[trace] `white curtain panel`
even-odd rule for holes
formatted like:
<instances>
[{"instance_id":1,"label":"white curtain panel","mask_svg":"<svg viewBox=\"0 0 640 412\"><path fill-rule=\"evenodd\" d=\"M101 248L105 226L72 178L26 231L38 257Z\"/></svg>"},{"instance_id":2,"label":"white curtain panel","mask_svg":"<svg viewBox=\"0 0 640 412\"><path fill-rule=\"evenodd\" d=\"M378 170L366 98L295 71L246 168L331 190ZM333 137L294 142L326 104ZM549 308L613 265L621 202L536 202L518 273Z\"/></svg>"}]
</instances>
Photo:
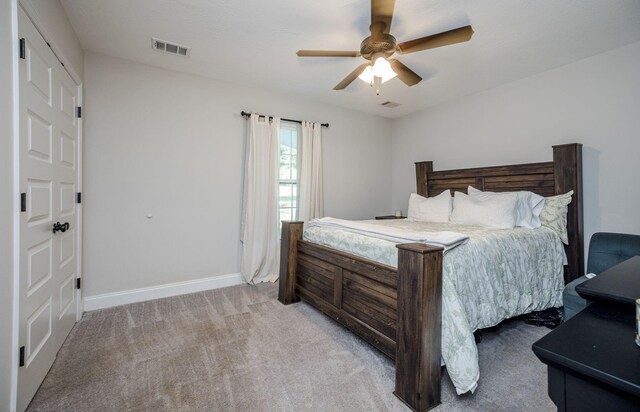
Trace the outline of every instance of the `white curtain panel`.
<instances>
[{"instance_id":1,"label":"white curtain panel","mask_svg":"<svg viewBox=\"0 0 640 412\"><path fill-rule=\"evenodd\" d=\"M298 220L304 221L308 221L315 218L323 217L324 213L323 202L322 159L322 128L320 123L302 122L301 160L300 165L299 188Z\"/></svg>"},{"instance_id":2,"label":"white curtain panel","mask_svg":"<svg viewBox=\"0 0 640 412\"><path fill-rule=\"evenodd\" d=\"M267 117L261 119L256 114L252 114L249 120L246 165L244 183L244 194L242 236L243 247L242 252L241 271L244 281L250 284L255 284L263 282L273 282L278 279L279 265L279 224L278 207L279 149L279 138L280 118L274 118L270 124Z\"/></svg>"}]
</instances>

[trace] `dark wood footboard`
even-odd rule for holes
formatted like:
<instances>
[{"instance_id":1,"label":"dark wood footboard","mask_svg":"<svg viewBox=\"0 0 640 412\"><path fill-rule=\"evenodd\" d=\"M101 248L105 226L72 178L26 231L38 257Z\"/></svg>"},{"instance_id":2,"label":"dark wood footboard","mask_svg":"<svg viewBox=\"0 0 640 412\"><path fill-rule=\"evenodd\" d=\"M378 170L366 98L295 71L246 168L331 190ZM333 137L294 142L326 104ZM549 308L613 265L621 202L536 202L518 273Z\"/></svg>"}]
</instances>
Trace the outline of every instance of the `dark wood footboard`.
<instances>
[{"instance_id":1,"label":"dark wood footboard","mask_svg":"<svg viewBox=\"0 0 640 412\"><path fill-rule=\"evenodd\" d=\"M423 411L440 404L442 248L419 244L399 244L398 269L333 249L302 240L302 222L283 222L280 270L279 301L285 304L297 302L300 297L329 316L396 361L396 383L394 393L413 410Z\"/></svg>"}]
</instances>

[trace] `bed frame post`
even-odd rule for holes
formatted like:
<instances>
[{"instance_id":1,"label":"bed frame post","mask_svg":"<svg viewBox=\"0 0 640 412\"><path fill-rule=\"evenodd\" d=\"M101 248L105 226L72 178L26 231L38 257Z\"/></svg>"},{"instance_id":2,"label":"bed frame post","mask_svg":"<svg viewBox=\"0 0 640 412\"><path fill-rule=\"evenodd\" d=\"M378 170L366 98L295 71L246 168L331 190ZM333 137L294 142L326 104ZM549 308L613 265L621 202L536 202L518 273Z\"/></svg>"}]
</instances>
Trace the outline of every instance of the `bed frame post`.
<instances>
[{"instance_id":1,"label":"bed frame post","mask_svg":"<svg viewBox=\"0 0 640 412\"><path fill-rule=\"evenodd\" d=\"M416 172L417 194L418 194L424 197L428 197L428 177L429 173L433 172L433 161L423 161L415 163Z\"/></svg>"},{"instance_id":2,"label":"bed frame post","mask_svg":"<svg viewBox=\"0 0 640 412\"><path fill-rule=\"evenodd\" d=\"M300 301L295 292L296 278L297 254L297 247L298 241L302 239L303 227L303 222L297 221L282 221L281 248L279 282L279 291L278 300L282 303L286 305L293 303Z\"/></svg>"},{"instance_id":3,"label":"bed frame post","mask_svg":"<svg viewBox=\"0 0 640 412\"><path fill-rule=\"evenodd\" d=\"M572 200L568 207L567 226L569 245L565 246L568 262L568 268L565 272L565 284L584 274L583 208L582 197L582 144L573 143L553 146L554 179L556 196L573 190Z\"/></svg>"},{"instance_id":4,"label":"bed frame post","mask_svg":"<svg viewBox=\"0 0 640 412\"><path fill-rule=\"evenodd\" d=\"M430 409L440 404L441 384L441 333L442 311L442 270L443 248L419 243L397 244L398 251L397 324L396 365L396 380L394 394L415 411L422 412Z\"/></svg>"}]
</instances>

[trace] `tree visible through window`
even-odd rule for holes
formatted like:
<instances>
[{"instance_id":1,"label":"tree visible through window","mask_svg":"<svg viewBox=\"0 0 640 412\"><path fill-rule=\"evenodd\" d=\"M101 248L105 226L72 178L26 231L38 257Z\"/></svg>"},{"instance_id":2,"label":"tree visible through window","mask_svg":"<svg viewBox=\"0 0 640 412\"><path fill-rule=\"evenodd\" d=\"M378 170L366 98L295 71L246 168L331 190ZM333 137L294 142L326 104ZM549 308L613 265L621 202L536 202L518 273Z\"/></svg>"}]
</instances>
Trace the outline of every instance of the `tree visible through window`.
<instances>
[{"instance_id":1,"label":"tree visible through window","mask_svg":"<svg viewBox=\"0 0 640 412\"><path fill-rule=\"evenodd\" d=\"M280 138L279 161L280 166L279 181L279 220L284 221L295 220L297 216L298 184L298 176L297 169L298 163L297 159L298 155L298 126L294 123L282 122L280 126Z\"/></svg>"}]
</instances>

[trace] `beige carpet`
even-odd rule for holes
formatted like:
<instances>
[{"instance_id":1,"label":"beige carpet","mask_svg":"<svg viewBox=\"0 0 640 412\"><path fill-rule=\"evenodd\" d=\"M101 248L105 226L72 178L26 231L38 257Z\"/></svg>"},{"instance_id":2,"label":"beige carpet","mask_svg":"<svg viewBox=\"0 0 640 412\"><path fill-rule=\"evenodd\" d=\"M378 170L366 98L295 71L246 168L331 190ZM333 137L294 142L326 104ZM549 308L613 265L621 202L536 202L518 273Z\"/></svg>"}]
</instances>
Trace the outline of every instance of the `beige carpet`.
<instances>
[{"instance_id":1,"label":"beige carpet","mask_svg":"<svg viewBox=\"0 0 640 412\"><path fill-rule=\"evenodd\" d=\"M55 363L29 407L29 411L277 411L406 411L406 407L392 395L394 383L394 366L392 361L305 303L283 306L277 300L276 285L261 285L257 287L238 286L130 305L89 313L75 326L60 352ZM479 344L481 380L475 395L456 396L446 372L443 377L443 404L435 411L466 410L493 411L536 411L555 410L546 393L546 367L535 358L530 348L533 342L548 332L546 328L526 325L519 321L508 321L484 335L484 340Z\"/></svg>"}]
</instances>

